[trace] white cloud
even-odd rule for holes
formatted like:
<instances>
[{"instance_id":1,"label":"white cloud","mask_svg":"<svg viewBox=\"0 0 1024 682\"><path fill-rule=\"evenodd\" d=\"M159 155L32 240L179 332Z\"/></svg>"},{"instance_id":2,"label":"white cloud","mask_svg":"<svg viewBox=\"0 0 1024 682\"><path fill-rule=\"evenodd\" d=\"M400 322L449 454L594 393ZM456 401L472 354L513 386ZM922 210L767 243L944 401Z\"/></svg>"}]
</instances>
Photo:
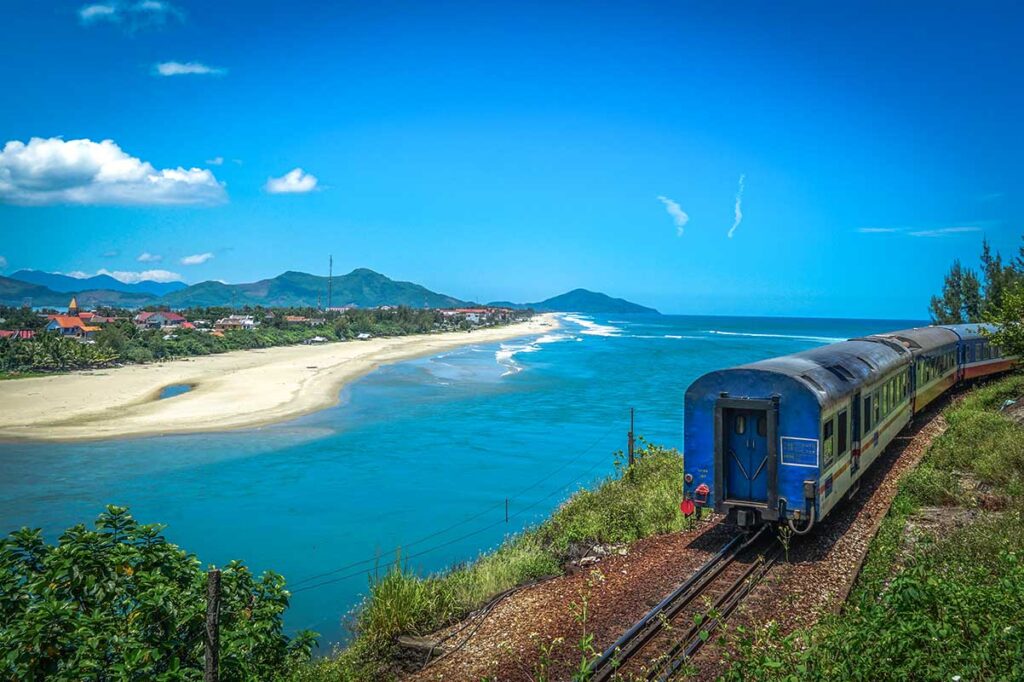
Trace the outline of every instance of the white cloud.
<instances>
[{"instance_id":1,"label":"white cloud","mask_svg":"<svg viewBox=\"0 0 1024 682\"><path fill-rule=\"evenodd\" d=\"M684 233L684 229L689 220L688 214L682 209L678 203L671 199L660 195L656 198L663 203L667 212L673 219L676 226L677 236L681 237Z\"/></svg>"},{"instance_id":2,"label":"white cloud","mask_svg":"<svg viewBox=\"0 0 1024 682\"><path fill-rule=\"evenodd\" d=\"M223 165L225 159L221 156L218 156L211 159L206 160L206 165L214 165L218 166Z\"/></svg>"},{"instance_id":3,"label":"white cloud","mask_svg":"<svg viewBox=\"0 0 1024 682\"><path fill-rule=\"evenodd\" d=\"M164 25L169 19L184 20L184 11L165 0L139 0L135 2L127 2L123 0L108 0L110 1L87 4L79 8L78 13L82 25L92 25L106 22L120 25L131 31L147 27Z\"/></svg>"},{"instance_id":4,"label":"white cloud","mask_svg":"<svg viewBox=\"0 0 1024 682\"><path fill-rule=\"evenodd\" d=\"M732 239L736 230L743 220L742 205L742 200L745 183L745 174L741 174L739 178L738 189L735 199L734 212L734 222L727 235L729 239Z\"/></svg>"},{"instance_id":5,"label":"white cloud","mask_svg":"<svg viewBox=\"0 0 1024 682\"><path fill-rule=\"evenodd\" d=\"M94 273L90 273L79 271L64 273L67 275L79 279L84 279L95 276L102 275L106 275L125 283L131 284L143 281L170 282L182 280L182 276L178 273L173 272L161 269L156 269L141 271L112 271L102 268Z\"/></svg>"},{"instance_id":6,"label":"white cloud","mask_svg":"<svg viewBox=\"0 0 1024 682\"><path fill-rule=\"evenodd\" d=\"M862 227L855 230L859 233L868 234L891 233L899 232L901 230L898 228L884 227Z\"/></svg>"},{"instance_id":7,"label":"white cloud","mask_svg":"<svg viewBox=\"0 0 1024 682\"><path fill-rule=\"evenodd\" d=\"M117 250L113 249L107 251L102 254L102 257L107 258L111 258L116 257L121 253Z\"/></svg>"},{"instance_id":8,"label":"white cloud","mask_svg":"<svg viewBox=\"0 0 1024 682\"><path fill-rule=\"evenodd\" d=\"M185 265L197 265L205 263L214 257L214 253L206 252L205 253L190 255L180 259L180 264Z\"/></svg>"},{"instance_id":9,"label":"white cloud","mask_svg":"<svg viewBox=\"0 0 1024 682\"><path fill-rule=\"evenodd\" d=\"M908 234L913 237L926 237L930 238L941 237L953 234L964 233L977 232L983 229L977 226L957 226L935 229L912 231Z\"/></svg>"},{"instance_id":10,"label":"white cloud","mask_svg":"<svg viewBox=\"0 0 1024 682\"><path fill-rule=\"evenodd\" d=\"M150 262L159 262L163 259L163 255L154 254L147 252L143 252L135 259L139 262L147 263Z\"/></svg>"},{"instance_id":11,"label":"white cloud","mask_svg":"<svg viewBox=\"0 0 1024 682\"><path fill-rule=\"evenodd\" d=\"M207 169L181 167L157 170L149 163L127 154L112 140L94 142L88 139L68 140L55 138L33 138L26 144L16 140L7 142L0 154L0 202L28 205L60 204L155 205L214 204L227 200L224 185Z\"/></svg>"},{"instance_id":12,"label":"white cloud","mask_svg":"<svg viewBox=\"0 0 1024 682\"><path fill-rule=\"evenodd\" d=\"M111 4L106 4L99 3L84 6L79 9L79 14L80 18L83 23L90 23L105 20L115 21L118 12L117 7Z\"/></svg>"},{"instance_id":13,"label":"white cloud","mask_svg":"<svg viewBox=\"0 0 1024 682\"><path fill-rule=\"evenodd\" d=\"M153 74L165 77L183 75L223 75L227 73L227 69L217 67L213 67L197 62L186 62L168 61L154 64Z\"/></svg>"},{"instance_id":14,"label":"white cloud","mask_svg":"<svg viewBox=\"0 0 1024 682\"><path fill-rule=\"evenodd\" d=\"M0 256L0 270L2 270L6 268L8 264L8 262L6 258L2 256Z\"/></svg>"},{"instance_id":15,"label":"white cloud","mask_svg":"<svg viewBox=\"0 0 1024 682\"><path fill-rule=\"evenodd\" d=\"M268 178L265 188L266 191L273 194L286 193L306 193L315 189L319 180L311 174L305 172L300 168L296 168L279 178Z\"/></svg>"}]
</instances>

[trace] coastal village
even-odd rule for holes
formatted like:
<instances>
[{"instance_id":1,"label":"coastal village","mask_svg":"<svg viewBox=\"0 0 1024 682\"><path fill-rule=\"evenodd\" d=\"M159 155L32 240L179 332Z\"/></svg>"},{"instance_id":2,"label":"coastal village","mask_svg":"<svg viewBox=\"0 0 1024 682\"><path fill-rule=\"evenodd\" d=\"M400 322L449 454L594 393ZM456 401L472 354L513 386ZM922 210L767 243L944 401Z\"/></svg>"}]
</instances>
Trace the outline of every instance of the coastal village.
<instances>
[{"instance_id":1,"label":"coastal village","mask_svg":"<svg viewBox=\"0 0 1024 682\"><path fill-rule=\"evenodd\" d=\"M464 331L500 326L528 318L533 312L500 307L415 308L387 305L365 308L352 305L326 308L304 307L201 307L172 310L165 307L138 309L103 307L87 309L79 304L78 297L72 294L65 309L18 307L0 307L0 372L13 376L27 372L45 372L147 362L239 350L298 344L313 345L339 341L364 341L377 337Z\"/></svg>"}]
</instances>

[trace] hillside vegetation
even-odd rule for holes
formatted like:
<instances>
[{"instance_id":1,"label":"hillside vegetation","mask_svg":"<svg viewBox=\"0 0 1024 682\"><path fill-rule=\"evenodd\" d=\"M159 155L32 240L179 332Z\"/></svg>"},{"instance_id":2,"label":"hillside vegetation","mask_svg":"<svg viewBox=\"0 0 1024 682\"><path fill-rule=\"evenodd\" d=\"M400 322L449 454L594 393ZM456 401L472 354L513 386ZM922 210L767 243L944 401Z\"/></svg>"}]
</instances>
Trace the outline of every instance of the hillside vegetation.
<instances>
[{"instance_id":1,"label":"hillside vegetation","mask_svg":"<svg viewBox=\"0 0 1024 682\"><path fill-rule=\"evenodd\" d=\"M580 489L540 525L508 539L497 550L442 574L423 576L399 562L372 579L369 594L354 618L354 640L346 649L308 665L298 666L293 679L307 681L390 679L394 673L393 664L399 635L425 635L456 621L505 590L542 577L560 574L575 548L597 544L631 543L648 536L682 529L686 521L678 509L679 492L682 486L682 456L676 451L641 442L631 474L617 464L618 472L591 489Z\"/></svg>"}]
</instances>

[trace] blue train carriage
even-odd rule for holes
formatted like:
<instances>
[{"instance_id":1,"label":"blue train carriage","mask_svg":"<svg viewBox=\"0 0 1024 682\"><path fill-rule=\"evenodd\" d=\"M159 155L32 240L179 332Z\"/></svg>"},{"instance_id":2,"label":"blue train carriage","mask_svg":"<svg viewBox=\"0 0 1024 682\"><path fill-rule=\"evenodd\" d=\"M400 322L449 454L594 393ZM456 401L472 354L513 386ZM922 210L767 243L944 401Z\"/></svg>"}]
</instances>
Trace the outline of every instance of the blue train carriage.
<instances>
[{"instance_id":1,"label":"blue train carriage","mask_svg":"<svg viewBox=\"0 0 1024 682\"><path fill-rule=\"evenodd\" d=\"M890 344L906 349L913 356L912 375L912 408L914 413L920 412L941 395L954 386L961 377L961 367L959 362L961 338L952 327L930 326L884 333L866 337L867 339Z\"/></svg>"},{"instance_id":2,"label":"blue train carriage","mask_svg":"<svg viewBox=\"0 0 1024 682\"><path fill-rule=\"evenodd\" d=\"M1017 358L1006 355L988 339L983 330L991 333L998 329L995 325L984 323L973 323L957 325L944 325L944 327L957 335L959 340L958 361L960 368L959 380L969 380L1007 371L1013 368Z\"/></svg>"},{"instance_id":3,"label":"blue train carriage","mask_svg":"<svg viewBox=\"0 0 1024 682\"><path fill-rule=\"evenodd\" d=\"M685 400L684 462L684 512L692 506L709 506L740 526L749 527L765 522L786 521L798 532L807 532L817 519L824 518L844 494L856 486L861 474L912 417L911 352L897 342L871 339L842 342L791 355L706 374L688 388Z\"/></svg>"}]
</instances>

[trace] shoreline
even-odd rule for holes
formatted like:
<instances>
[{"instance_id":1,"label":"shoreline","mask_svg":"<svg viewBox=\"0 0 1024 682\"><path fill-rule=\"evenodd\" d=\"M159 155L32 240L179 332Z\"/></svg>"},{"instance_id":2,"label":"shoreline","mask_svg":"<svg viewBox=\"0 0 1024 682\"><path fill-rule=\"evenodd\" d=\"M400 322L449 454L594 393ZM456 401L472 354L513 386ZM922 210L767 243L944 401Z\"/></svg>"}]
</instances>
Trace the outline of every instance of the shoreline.
<instances>
[{"instance_id":1,"label":"shoreline","mask_svg":"<svg viewBox=\"0 0 1024 682\"><path fill-rule=\"evenodd\" d=\"M496 342L542 334L559 328L558 318L549 312L518 324L472 331L379 338L362 341L335 342L319 346L297 345L239 351L122 367L0 382L0 441L68 442L236 430L283 422L339 404L341 387L385 365L431 355L462 346ZM159 399L160 391L169 385L192 384L192 390L171 398Z\"/></svg>"}]
</instances>

